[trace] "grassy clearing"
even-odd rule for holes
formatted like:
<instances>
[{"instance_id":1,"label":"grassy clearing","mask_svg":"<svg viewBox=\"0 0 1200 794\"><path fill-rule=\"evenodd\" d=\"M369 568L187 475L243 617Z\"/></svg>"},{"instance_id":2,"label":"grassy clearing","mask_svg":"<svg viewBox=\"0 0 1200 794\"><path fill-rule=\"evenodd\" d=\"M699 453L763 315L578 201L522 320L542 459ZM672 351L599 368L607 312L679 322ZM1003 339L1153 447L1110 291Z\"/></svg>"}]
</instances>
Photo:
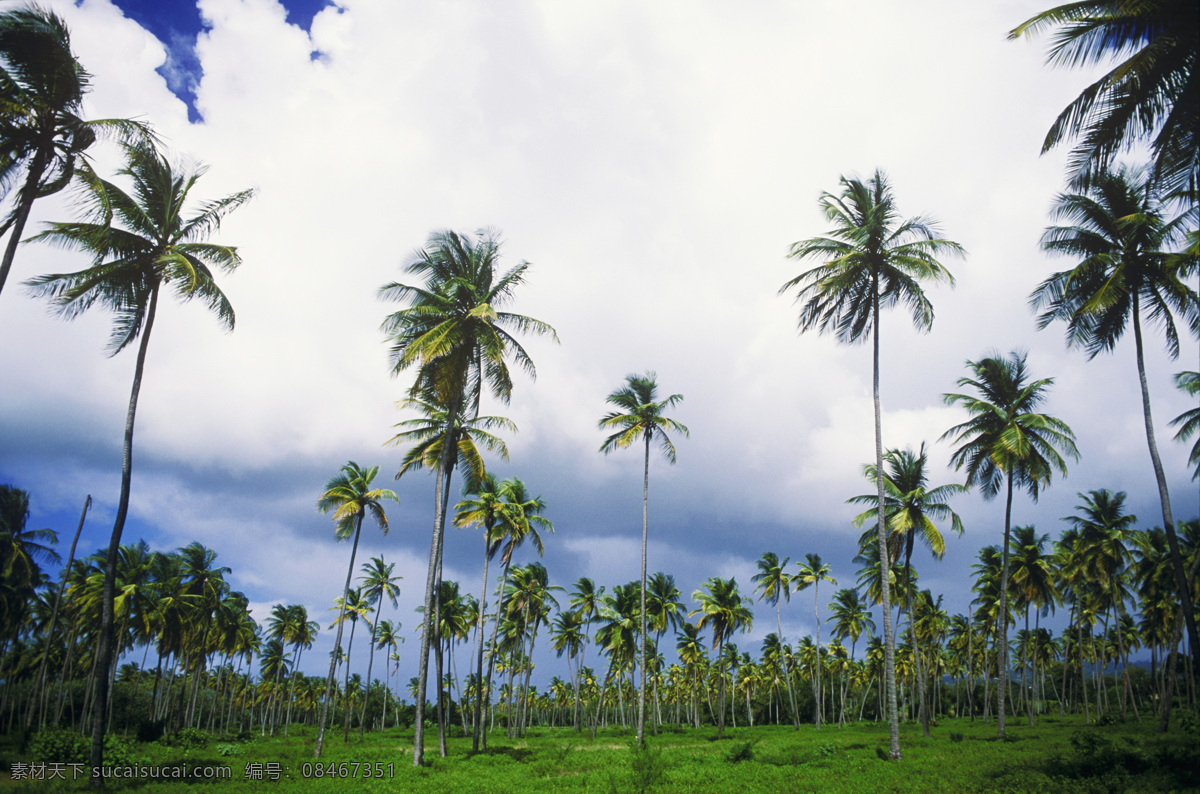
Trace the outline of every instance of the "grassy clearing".
<instances>
[{"instance_id":1,"label":"grassy clearing","mask_svg":"<svg viewBox=\"0 0 1200 794\"><path fill-rule=\"evenodd\" d=\"M156 768L160 775L217 767L230 770L230 779L108 780L109 789L192 792L210 787L229 792L260 792L265 790L473 792L600 791L902 791L943 792L998 791L1080 792L1194 790L1200 780L1200 737L1189 727L1160 738L1150 721L1086 728L1079 719L1045 718L1036 726L1012 725L1007 742L995 741L995 724L945 719L926 740L915 725L906 725L901 737L906 759L899 763L886 762L887 728L874 725L792 729L781 727L738 728L717 743L714 729L672 730L649 737L649 750L634 752L632 731L602 730L596 740L562 729L535 729L523 740L508 741L501 732L492 736L487 753L470 754L470 739L449 739L450 756L437 758L436 730L427 749L427 768L411 767L411 730L396 730L345 743L338 736L327 742L320 769L312 764L313 730L295 728L291 737L258 738L245 742L213 741L202 747L170 747L156 743L133 746L131 754L136 765ZM75 791L84 788L85 779L70 781L71 769L66 768L67 781L14 781L5 775L4 785L31 791ZM0 762L9 773L13 763L31 763L15 741L0 746ZM257 770L263 771L263 780L246 777Z\"/></svg>"}]
</instances>

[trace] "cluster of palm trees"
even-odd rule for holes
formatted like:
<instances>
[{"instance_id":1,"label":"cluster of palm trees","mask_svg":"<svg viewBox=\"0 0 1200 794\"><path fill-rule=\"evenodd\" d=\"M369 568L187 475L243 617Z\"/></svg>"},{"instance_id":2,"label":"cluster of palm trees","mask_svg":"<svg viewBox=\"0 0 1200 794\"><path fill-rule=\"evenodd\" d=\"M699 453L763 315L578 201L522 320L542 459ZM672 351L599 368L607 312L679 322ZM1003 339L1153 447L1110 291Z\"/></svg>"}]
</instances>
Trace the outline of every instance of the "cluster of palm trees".
<instances>
[{"instance_id":1,"label":"cluster of palm trees","mask_svg":"<svg viewBox=\"0 0 1200 794\"><path fill-rule=\"evenodd\" d=\"M1120 706L1154 703L1167 723L1184 629L1193 655L1198 643L1193 608L1195 529L1177 530L1152 421L1143 325L1162 328L1168 354L1178 355L1180 330L1200 337L1200 299L1186 281L1197 269L1197 115L1192 79L1198 30L1195 3L1107 1L1052 8L1013 30L1013 37L1058 27L1052 60L1085 64L1114 53L1133 53L1068 106L1047 135L1046 148L1077 138L1068 188L1056 200L1042 248L1077 263L1038 284L1030 299L1042 327L1065 322L1068 345L1097 356L1132 328L1147 440L1162 507L1162 529L1136 533L1117 493L1090 491L1052 556L1031 528L1013 527L1014 492L1036 498L1077 454L1068 424L1040 410L1053 380L1032 378L1021 352L985 354L943 399L969 416L944 434L964 484L929 487L925 450L886 450L881 416L879 346L882 309L902 306L918 330L930 331L935 313L922 284L955 282L940 259L965 253L926 216L904 218L886 174L841 179L839 190L819 197L831 230L793 244L789 257L819 262L782 286L800 302L799 329L872 344L875 457L864 471L875 487L856 523L874 522L859 544L860 587L836 591L834 643L821 646L820 582L835 584L816 554L793 572L773 554L758 561L757 592L777 609L777 628L754 661L729 641L752 624L751 608L733 579L709 578L686 621L672 577L647 574L649 462L652 442L674 463L671 435L689 430L666 414L683 396L660 398L655 374L632 375L609 396L602 452L643 444L643 528L641 580L605 589L583 578L558 614L547 570L538 563L512 567L513 551L529 539L541 552L545 505L517 479L498 480L487 471L481 451L508 457L496 430L516 430L507 418L480 414L485 393L506 404L514 389L510 363L535 376L520 335L557 337L551 325L504 309L527 277L528 262L500 270L498 233L436 231L404 267L419 282L385 284L379 296L403 305L383 321L393 374L414 374L400 407L420 415L400 422L393 443L408 446L398 477L423 468L434 472L433 518L417 655L413 765L424 764L424 704L432 659L441 753L454 703L444 690L456 645L475 627L474 670L459 691L460 716L479 750L496 666L509 678L499 691L513 733L542 717L596 725L630 708L639 740L674 705L676 720L699 724L705 701L722 735L727 712L800 724L802 679L811 682L813 721L864 713L875 691L874 715L889 722L891 758L899 758L900 691L925 725L943 708L944 674L988 715L993 681L1000 736L1011 700L1010 626L1014 614L1069 604L1071 632L1057 640L1038 626L1017 633L1022 705L1033 719L1051 660L1062 658L1060 704L1090 709L1085 672L1091 664L1096 709L1108 696L1102 673L1113 656L1121 663ZM129 503L135 418L149 342L163 288L202 302L230 329L235 313L213 276L241 264L236 248L206 241L224 217L252 197L249 190L184 210L203 168L171 160L145 124L116 120L88 122L78 116L88 82L57 16L29 6L0 14L0 185L21 185L0 230L10 235L0 271L2 289L33 201L75 180L84 197L82 221L52 224L34 238L89 255L91 267L26 282L68 319L101 304L114 312L111 353L137 343L137 360L126 420L120 496L107 553L84 562L69 559L52 615L41 632L38 563L52 559L15 507L4 509L5 687L36 668L23 704L6 703L8 718L41 719L75 700L54 692L87 671L78 721L92 720L92 765L99 765L119 656L140 644L159 649L153 712L190 726L232 717L239 665L258 648L243 596L229 591L212 552L194 544L168 556L120 543ZM295 705L317 722L317 756L336 697L344 622L352 622L341 695L347 736L355 697L347 662L357 621L368 619L372 654L365 684L370 689L375 647L394 649L395 627L367 608L396 597L391 568L373 559L361 588L351 588L362 525L368 515L386 533L390 490L371 487L379 469L349 462L327 484L317 504L352 546L323 697L292 672L284 695L287 647L299 658L315 632L301 607L279 607L261 651L268 702L259 701L262 726L288 725ZM1003 541L980 556L973 615L948 617L930 591L914 590L913 548L917 537L940 559L945 547L936 520L962 532L948 497L977 486L985 499L1006 496ZM453 521L484 529L484 584L477 600L441 577L445 529L455 471L466 486ZM547 701L531 685L532 656L540 627L550 626L552 649L570 659L573 682L556 682ZM780 598L813 587L817 635L790 648L783 637ZM116 183L97 174L82 155L103 132L111 134L125 157ZM1158 681L1151 699L1134 685L1127 658L1138 643L1153 650ZM499 552L502 564L490 641L486 642L488 564ZM859 667L857 640L875 628L866 604L879 604L883 632ZM1148 142L1154 159L1145 166L1120 165L1115 155ZM1200 435L1200 408L1173 420L1183 442ZM658 649L666 631L676 631L679 665L665 666ZM607 671L599 676L583 662L593 640L607 657ZM1176 382L1194 395L1200 375L1184 371ZM366 724L366 696L358 703L360 732ZM1200 437L1190 455L1200 477ZM461 703L473 699L470 725ZM222 655L215 677L204 673Z\"/></svg>"}]
</instances>

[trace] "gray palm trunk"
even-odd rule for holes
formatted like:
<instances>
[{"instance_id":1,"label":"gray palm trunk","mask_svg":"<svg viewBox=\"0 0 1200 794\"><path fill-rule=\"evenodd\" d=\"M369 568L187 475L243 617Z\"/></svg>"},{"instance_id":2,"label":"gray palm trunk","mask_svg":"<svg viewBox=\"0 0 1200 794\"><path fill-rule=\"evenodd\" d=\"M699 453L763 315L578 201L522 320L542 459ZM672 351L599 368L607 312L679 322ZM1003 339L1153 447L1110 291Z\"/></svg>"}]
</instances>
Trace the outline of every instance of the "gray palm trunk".
<instances>
[{"instance_id":1,"label":"gray palm trunk","mask_svg":"<svg viewBox=\"0 0 1200 794\"><path fill-rule=\"evenodd\" d=\"M14 260L17 247L21 241L23 231L38 193L42 176L49 162L49 151L40 147L35 154L20 193L17 206L14 211L13 222L9 232L10 236L0 263L0 291L2 291Z\"/></svg>"},{"instance_id":2,"label":"gray palm trunk","mask_svg":"<svg viewBox=\"0 0 1200 794\"><path fill-rule=\"evenodd\" d=\"M877 537L880 554L881 603L884 632L885 687L890 739L890 760L899 760L903 757L899 740L898 712L895 676L895 641L891 619L891 600L888 576L891 568L887 545L885 522L885 505L881 410L879 387L879 322L878 267L872 271L873 353L873 390L877 500Z\"/></svg>"},{"instance_id":3,"label":"gray palm trunk","mask_svg":"<svg viewBox=\"0 0 1200 794\"><path fill-rule=\"evenodd\" d=\"M492 638L488 654L488 667L487 676L483 683L485 688L490 691L492 678L494 673L494 666L498 635L504 599L504 592L511 563L511 555L505 561L501 582L494 622ZM487 737L480 722L479 732L481 737L481 747L486 748Z\"/></svg>"},{"instance_id":4,"label":"gray palm trunk","mask_svg":"<svg viewBox=\"0 0 1200 794\"><path fill-rule=\"evenodd\" d=\"M442 450L439 462L435 498L435 509L430 558L427 576L420 647L418 656L419 664L414 732L413 767L423 766L424 752L424 721L423 717L427 691L427 677L432 633L436 630L435 604L439 580L442 543L444 532L446 501L444 495L448 490L449 478L448 466L453 445L453 431L461 408L462 394L456 394L451 403L444 432ZM447 479L445 491L441 486L443 474Z\"/></svg>"},{"instance_id":5,"label":"gray palm trunk","mask_svg":"<svg viewBox=\"0 0 1200 794\"><path fill-rule=\"evenodd\" d=\"M1008 623L1008 603L1009 553L1012 502L1013 496L1013 474L1011 470L1007 472L1007 489L1000 589L997 623L997 658L998 680L997 692L998 698L998 737L1003 738L1005 734L1005 707L1008 679L1007 639Z\"/></svg>"},{"instance_id":6,"label":"gray palm trunk","mask_svg":"<svg viewBox=\"0 0 1200 794\"><path fill-rule=\"evenodd\" d=\"M490 522L485 522L484 534L485 544L485 559L483 571L483 582L479 604L477 623L475 656L476 660L476 672L477 692L474 705L473 714L474 729L472 736L472 752L480 752L480 736L482 732L482 714L483 698L486 691L483 681L483 635L485 620L485 606L491 548L490 544L492 528Z\"/></svg>"},{"instance_id":7,"label":"gray palm trunk","mask_svg":"<svg viewBox=\"0 0 1200 794\"><path fill-rule=\"evenodd\" d=\"M373 659L375 648L375 635L376 627L383 603L383 591L381 590L379 596L379 608L376 612L375 619L371 624L369 661L367 675L365 682L364 698L360 714L360 740L364 739L365 723L365 713L368 699L366 695L369 691L373 666Z\"/></svg>"},{"instance_id":8,"label":"gray palm trunk","mask_svg":"<svg viewBox=\"0 0 1200 794\"><path fill-rule=\"evenodd\" d=\"M780 639L780 662L784 672L784 677L792 713L792 717L796 731L800 728L799 716L791 683L791 677L790 672L787 668L786 658L783 647L784 643L781 622L781 608L777 594L776 598L778 635Z\"/></svg>"},{"instance_id":9,"label":"gray palm trunk","mask_svg":"<svg viewBox=\"0 0 1200 794\"><path fill-rule=\"evenodd\" d=\"M1166 478L1155 438L1147 380L1144 362L1144 351L1140 317L1139 294L1135 291L1133 295L1132 317L1135 341L1136 357L1143 407L1143 414L1147 440L1154 470L1161 504L1162 516L1170 550L1178 594L1186 594L1190 592L1175 528ZM1189 645L1194 656L1200 646L1198 638L1192 599L1181 596L1180 601L1188 633ZM1165 703L1165 710L1169 716L1170 703Z\"/></svg>"},{"instance_id":10,"label":"gray palm trunk","mask_svg":"<svg viewBox=\"0 0 1200 794\"><path fill-rule=\"evenodd\" d=\"M115 573L121 537L128 510L131 483L133 439L136 411L143 376L147 350L155 316L160 285L156 284L151 287L150 299L136 359L135 372L126 419L123 452L121 487L117 511L107 553L102 600L100 637L97 655L98 669L107 670L112 664L114 655L113 640ZM99 675L96 682L96 696L89 757L89 765L94 769L100 769L103 759L104 734L107 721L108 697L108 676ZM103 777L92 777L88 783L92 788L103 788Z\"/></svg>"},{"instance_id":11,"label":"gray palm trunk","mask_svg":"<svg viewBox=\"0 0 1200 794\"><path fill-rule=\"evenodd\" d=\"M640 611L641 632L639 672L640 678L636 740L639 746L645 746L645 700L646 678L646 637L647 633L646 606L647 563L648 513L648 467L651 435L648 431L645 436L644 474L643 489L643 533L642 537Z\"/></svg>"},{"instance_id":12,"label":"gray palm trunk","mask_svg":"<svg viewBox=\"0 0 1200 794\"><path fill-rule=\"evenodd\" d=\"M354 568L354 564L364 516L360 513L357 521L349 566L343 592L337 623L338 628L324 696L322 703L321 714L314 751L314 758L320 758L324 737L326 722L336 673L337 659L337 651L341 646L341 642L344 626L344 616Z\"/></svg>"}]
</instances>

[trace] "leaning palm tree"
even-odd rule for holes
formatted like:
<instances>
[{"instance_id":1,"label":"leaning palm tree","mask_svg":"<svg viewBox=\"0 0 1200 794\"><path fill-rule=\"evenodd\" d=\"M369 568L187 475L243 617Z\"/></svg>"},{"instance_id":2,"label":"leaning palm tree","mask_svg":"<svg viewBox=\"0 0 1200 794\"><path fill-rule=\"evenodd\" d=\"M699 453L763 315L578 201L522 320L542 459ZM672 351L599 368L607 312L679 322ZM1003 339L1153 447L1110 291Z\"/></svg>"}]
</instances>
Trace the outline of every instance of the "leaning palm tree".
<instances>
[{"instance_id":1,"label":"leaning palm tree","mask_svg":"<svg viewBox=\"0 0 1200 794\"><path fill-rule=\"evenodd\" d=\"M1194 72L1200 41L1200 10L1194 0L1080 0L1046 10L1008 32L1011 39L1057 29L1047 61L1056 66L1091 66L1115 58L1128 56L1083 91L1057 118L1043 142L1043 154L1068 139L1079 140L1068 161L1073 172L1085 176L1102 173L1116 154L1150 139L1154 159L1154 178L1173 190L1195 183L1200 162L1200 121Z\"/></svg>"},{"instance_id":2,"label":"leaning palm tree","mask_svg":"<svg viewBox=\"0 0 1200 794\"><path fill-rule=\"evenodd\" d=\"M963 254L960 244L938 237L935 222L922 216L902 220L891 188L884 174L877 170L870 180L841 178L842 194L822 193L820 204L828 220L836 225L827 236L794 242L788 256L795 259L820 258L824 263L783 284L780 293L797 288L796 301L804 300L798 324L801 331L833 332L842 343L860 343L871 337L873 349L873 391L878 512L877 528L879 549L886 549L881 412L879 392L879 310L899 304L909 307L915 328L928 331L933 321L933 308L921 288L920 281L955 283L950 273L935 257ZM895 640L890 617L890 594L886 580L882 584L885 651L885 675L890 736L890 758L901 759L895 680Z\"/></svg>"},{"instance_id":3,"label":"leaning palm tree","mask_svg":"<svg viewBox=\"0 0 1200 794\"><path fill-rule=\"evenodd\" d=\"M1075 268L1050 275L1031 295L1031 306L1044 310L1039 316L1039 329L1057 320L1065 321L1068 347L1082 346L1090 359L1102 352L1112 351L1128 327L1132 327L1147 443L1157 484L1163 520L1171 546L1179 594L1188 593L1185 570L1176 535L1166 476L1156 443L1144 357L1142 322L1147 318L1163 327L1168 355L1175 359L1179 353L1179 338L1174 319L1177 313L1194 334L1200 334L1200 296L1183 282L1183 276L1196 267L1196 257L1169 250L1184 243L1184 234L1195 227L1195 208L1171 217L1168 205L1144 168L1123 167L1098 174L1088 185L1073 184L1074 192L1057 196L1051 217L1068 225L1048 227L1042 238L1042 248L1050 253L1079 259ZM1200 647L1191 598L1181 597L1191 648Z\"/></svg>"},{"instance_id":4,"label":"leaning palm tree","mask_svg":"<svg viewBox=\"0 0 1200 794\"><path fill-rule=\"evenodd\" d=\"M379 470L378 466L363 468L351 460L341 467L340 472L329 480L316 508L324 514L333 511L337 540L353 537L352 550L346 580L341 598L334 649L340 649L346 608L349 598L356 554L364 518L370 514L385 535L388 530L388 522L381 500L399 501L395 493L387 489L372 489L371 484ZM326 720L336 672L337 657L335 653L330 665L313 757L320 757L324 735Z\"/></svg>"},{"instance_id":5,"label":"leaning palm tree","mask_svg":"<svg viewBox=\"0 0 1200 794\"><path fill-rule=\"evenodd\" d=\"M946 403L962 405L971 416L970 420L950 428L941 438L952 438L958 447L950 458L957 470L966 467L966 487L978 485L985 500L993 499L1002 488L1006 488L1006 502L996 643L998 671L1002 685L1007 681L1008 580L1013 488L1020 487L1036 502L1042 487L1049 485L1054 471L1066 475L1066 465L1060 452L1078 459L1073 432L1064 421L1035 411L1045 400L1053 378L1029 381L1025 354L1013 352L1007 357L994 356L966 363L974 378L959 378L958 386L971 388L976 395L957 393L943 395ZM1005 686L1000 686L998 697L998 735L1003 738L1005 729Z\"/></svg>"},{"instance_id":6,"label":"leaning palm tree","mask_svg":"<svg viewBox=\"0 0 1200 794\"><path fill-rule=\"evenodd\" d=\"M117 119L86 121L80 117L84 96L89 89L90 75L83 69L71 51L68 28L54 12L30 4L0 14L0 144L0 184L7 185L19 181L21 185L9 214L0 223L0 235L10 233L0 264L0 291L3 290L34 201L64 189L75 175L77 162L102 133L111 133L128 140L149 136L148 126L138 122Z\"/></svg>"},{"instance_id":7,"label":"leaning palm tree","mask_svg":"<svg viewBox=\"0 0 1200 794\"><path fill-rule=\"evenodd\" d=\"M381 298L406 302L408 306L388 316L381 327L391 341L390 354L393 375L415 367L418 374L409 396L427 398L445 411L444 437L449 438L464 417L477 416L482 389L488 388L494 397L507 404L513 386L506 359L513 358L531 377L536 374L533 362L512 332L558 337L551 326L533 318L499 310L523 281L530 264L523 262L501 275L496 272L500 243L494 230L483 230L474 237L450 231L435 232L406 265L405 272L425 278L421 287L394 282L381 287ZM449 479L447 472L454 444L441 445L429 567L427 575L418 679L418 710L424 707L430 646L435 624L434 605L438 584ZM415 722L413 765L423 765L424 720Z\"/></svg>"},{"instance_id":8,"label":"leaning palm tree","mask_svg":"<svg viewBox=\"0 0 1200 794\"><path fill-rule=\"evenodd\" d=\"M724 651L727 640L735 631L748 632L752 626L753 615L748 606L750 600L741 597L734 577L727 580L717 577L708 578L705 586L706 590L696 590L691 597L700 604L699 608L689 613L689 617L699 614L700 618L695 627L696 632L708 627L713 631L712 649L716 651L721 662L719 676L720 684L718 740L722 738L725 719L726 655Z\"/></svg>"},{"instance_id":9,"label":"leaning palm tree","mask_svg":"<svg viewBox=\"0 0 1200 794\"><path fill-rule=\"evenodd\" d=\"M641 606L640 681L636 739L639 746L644 746L646 649L646 613L648 510L648 471L651 442L656 443L670 464L676 461L675 449L667 431L678 432L687 437L689 432L686 426L664 415L665 411L673 407L683 400L682 394L673 394L663 400L658 400L658 386L655 372L651 371L642 376L627 375L625 385L608 395L606 402L617 409L605 415L598 423L599 428L615 430L599 448L606 455L614 450L629 447L642 440L644 449L642 558L641 573Z\"/></svg>"},{"instance_id":10,"label":"leaning palm tree","mask_svg":"<svg viewBox=\"0 0 1200 794\"><path fill-rule=\"evenodd\" d=\"M125 425L120 494L109 544L98 652L98 670L112 665L113 573L129 504L135 417L147 352L162 287L167 284L184 301L198 299L217 315L224 328L233 329L235 311L214 280L213 267L232 272L242 261L235 248L204 241L228 214L251 198L251 189L201 205L194 215L183 217L192 189L205 170L203 166L174 164L151 143L124 144L125 165L117 173L133 182L130 191L101 178L84 164L78 170L81 182L79 205L87 219L73 223L55 223L34 238L91 255L93 266L74 273L44 275L28 282L35 294L49 298L58 313L71 320L98 303L111 309L117 316L108 346L113 355L140 338ZM108 705L107 684L101 675L97 689L90 762L94 769L101 764Z\"/></svg>"}]
</instances>

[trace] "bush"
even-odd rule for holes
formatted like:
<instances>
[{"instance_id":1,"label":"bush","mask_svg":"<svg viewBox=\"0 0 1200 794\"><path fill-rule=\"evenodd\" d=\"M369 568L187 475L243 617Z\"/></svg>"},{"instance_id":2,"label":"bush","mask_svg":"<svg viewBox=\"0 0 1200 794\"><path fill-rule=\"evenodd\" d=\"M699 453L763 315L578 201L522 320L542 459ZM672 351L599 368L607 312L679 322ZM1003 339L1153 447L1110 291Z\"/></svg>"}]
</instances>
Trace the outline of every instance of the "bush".
<instances>
[{"instance_id":1,"label":"bush","mask_svg":"<svg viewBox=\"0 0 1200 794\"><path fill-rule=\"evenodd\" d=\"M447 727L446 731L448 738L462 738L466 735L460 724L451 724Z\"/></svg>"},{"instance_id":2,"label":"bush","mask_svg":"<svg viewBox=\"0 0 1200 794\"><path fill-rule=\"evenodd\" d=\"M131 766L137 762L137 758L134 752L135 748L133 742L125 736L118 734L107 734L104 741L103 760L103 767L124 767Z\"/></svg>"},{"instance_id":3,"label":"bush","mask_svg":"<svg viewBox=\"0 0 1200 794\"><path fill-rule=\"evenodd\" d=\"M167 746L180 748L186 751L202 749L207 747L211 741L211 735L205 730L197 728L186 728L174 734L163 738L159 741Z\"/></svg>"},{"instance_id":4,"label":"bush","mask_svg":"<svg viewBox=\"0 0 1200 794\"><path fill-rule=\"evenodd\" d=\"M954 743L961 743L964 739L964 734L960 732L955 732L951 731L949 735L950 741Z\"/></svg>"},{"instance_id":5,"label":"bush","mask_svg":"<svg viewBox=\"0 0 1200 794\"><path fill-rule=\"evenodd\" d=\"M242 748L240 744L224 743L220 743L215 746L216 754L223 757L230 757L242 755Z\"/></svg>"},{"instance_id":6,"label":"bush","mask_svg":"<svg viewBox=\"0 0 1200 794\"><path fill-rule=\"evenodd\" d=\"M81 734L68 728L57 726L47 726L36 733L31 739L28 746L29 757L35 762L46 763L85 763L88 759L91 743Z\"/></svg>"}]
</instances>

